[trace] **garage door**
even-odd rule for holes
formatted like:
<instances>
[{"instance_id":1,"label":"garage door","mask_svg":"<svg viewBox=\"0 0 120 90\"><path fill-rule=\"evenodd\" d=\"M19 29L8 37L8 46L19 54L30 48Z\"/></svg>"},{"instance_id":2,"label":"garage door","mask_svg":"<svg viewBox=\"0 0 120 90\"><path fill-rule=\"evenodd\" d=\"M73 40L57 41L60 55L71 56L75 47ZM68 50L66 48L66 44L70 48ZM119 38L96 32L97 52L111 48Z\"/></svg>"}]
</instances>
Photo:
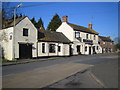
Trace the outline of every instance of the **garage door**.
<instances>
[{"instance_id":1,"label":"garage door","mask_svg":"<svg viewBox=\"0 0 120 90\"><path fill-rule=\"evenodd\" d=\"M30 44L19 44L19 58L22 59L27 59L32 58L32 45Z\"/></svg>"}]
</instances>

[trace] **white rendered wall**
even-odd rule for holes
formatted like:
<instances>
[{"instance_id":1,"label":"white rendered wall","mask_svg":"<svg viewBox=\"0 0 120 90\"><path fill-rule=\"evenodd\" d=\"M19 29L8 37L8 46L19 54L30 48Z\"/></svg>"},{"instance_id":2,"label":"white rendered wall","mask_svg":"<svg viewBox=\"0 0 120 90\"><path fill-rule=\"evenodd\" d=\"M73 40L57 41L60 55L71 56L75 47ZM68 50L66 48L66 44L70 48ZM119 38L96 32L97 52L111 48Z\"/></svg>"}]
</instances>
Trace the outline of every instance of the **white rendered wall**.
<instances>
[{"instance_id":1,"label":"white rendered wall","mask_svg":"<svg viewBox=\"0 0 120 90\"><path fill-rule=\"evenodd\" d=\"M37 57L37 46L36 48L37 44L36 45L37 41L37 29L35 27L28 18L27 16L25 19L24 19L16 25L15 30L16 30L15 33L15 58L19 58L19 43L32 43L33 44L32 47L32 57ZM23 28L28 28L28 36L23 36Z\"/></svg>"},{"instance_id":2,"label":"white rendered wall","mask_svg":"<svg viewBox=\"0 0 120 90\"><path fill-rule=\"evenodd\" d=\"M58 43L52 42L38 42L38 57L49 56L69 56L69 44ZM50 53L49 50L49 44L55 44L55 53ZM45 45L45 53L42 53L42 43L46 44ZM60 52L58 52L58 46L62 47L61 48Z\"/></svg>"},{"instance_id":3,"label":"white rendered wall","mask_svg":"<svg viewBox=\"0 0 120 90\"><path fill-rule=\"evenodd\" d=\"M3 46L4 53L5 57L4 55L5 59L12 60L13 56L13 27L11 27L6 29L0 30L0 37L3 33L4 31L6 40L2 40L1 43L2 48ZM12 39L10 41L10 35L12 35Z\"/></svg>"},{"instance_id":4,"label":"white rendered wall","mask_svg":"<svg viewBox=\"0 0 120 90\"><path fill-rule=\"evenodd\" d=\"M74 32L72 28L65 22L64 21L56 31L58 32L62 32L70 41L74 41Z\"/></svg>"}]
</instances>

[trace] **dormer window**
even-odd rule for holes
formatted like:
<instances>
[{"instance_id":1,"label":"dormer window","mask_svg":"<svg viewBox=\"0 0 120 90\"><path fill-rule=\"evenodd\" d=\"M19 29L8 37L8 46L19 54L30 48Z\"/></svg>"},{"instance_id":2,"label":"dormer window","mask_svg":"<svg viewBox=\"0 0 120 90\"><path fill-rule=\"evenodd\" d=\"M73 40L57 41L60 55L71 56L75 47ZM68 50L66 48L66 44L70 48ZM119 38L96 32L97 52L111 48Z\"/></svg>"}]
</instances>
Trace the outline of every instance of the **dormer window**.
<instances>
[{"instance_id":1,"label":"dormer window","mask_svg":"<svg viewBox=\"0 0 120 90\"><path fill-rule=\"evenodd\" d=\"M75 32L75 38L80 38L80 32Z\"/></svg>"}]
</instances>

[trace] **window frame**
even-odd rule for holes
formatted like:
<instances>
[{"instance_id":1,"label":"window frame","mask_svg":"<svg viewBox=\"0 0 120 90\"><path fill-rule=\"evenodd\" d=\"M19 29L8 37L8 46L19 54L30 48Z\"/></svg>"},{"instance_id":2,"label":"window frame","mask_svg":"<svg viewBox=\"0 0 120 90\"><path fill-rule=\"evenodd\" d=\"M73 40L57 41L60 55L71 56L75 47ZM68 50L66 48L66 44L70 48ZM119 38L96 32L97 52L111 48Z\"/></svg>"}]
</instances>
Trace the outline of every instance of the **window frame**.
<instances>
[{"instance_id":1,"label":"window frame","mask_svg":"<svg viewBox=\"0 0 120 90\"><path fill-rule=\"evenodd\" d=\"M42 43L42 53L45 53L45 43Z\"/></svg>"},{"instance_id":2,"label":"window frame","mask_svg":"<svg viewBox=\"0 0 120 90\"><path fill-rule=\"evenodd\" d=\"M23 36L28 36L28 31L29 33L28 29L29 28L23 28Z\"/></svg>"},{"instance_id":3,"label":"window frame","mask_svg":"<svg viewBox=\"0 0 120 90\"><path fill-rule=\"evenodd\" d=\"M61 52L61 46L58 46L58 52Z\"/></svg>"},{"instance_id":4,"label":"window frame","mask_svg":"<svg viewBox=\"0 0 120 90\"><path fill-rule=\"evenodd\" d=\"M86 34L86 39L88 39L88 34Z\"/></svg>"},{"instance_id":5,"label":"window frame","mask_svg":"<svg viewBox=\"0 0 120 90\"><path fill-rule=\"evenodd\" d=\"M75 38L80 38L80 32L75 32ZM76 35L79 34L79 36Z\"/></svg>"},{"instance_id":6,"label":"window frame","mask_svg":"<svg viewBox=\"0 0 120 90\"><path fill-rule=\"evenodd\" d=\"M94 35L94 40L96 40L96 35Z\"/></svg>"},{"instance_id":7,"label":"window frame","mask_svg":"<svg viewBox=\"0 0 120 90\"><path fill-rule=\"evenodd\" d=\"M57 45L53 44L49 44L49 53L55 53L56 52L55 48L56 50L55 46Z\"/></svg>"},{"instance_id":8,"label":"window frame","mask_svg":"<svg viewBox=\"0 0 120 90\"><path fill-rule=\"evenodd\" d=\"M97 46L97 50L99 50L99 46Z\"/></svg>"}]
</instances>

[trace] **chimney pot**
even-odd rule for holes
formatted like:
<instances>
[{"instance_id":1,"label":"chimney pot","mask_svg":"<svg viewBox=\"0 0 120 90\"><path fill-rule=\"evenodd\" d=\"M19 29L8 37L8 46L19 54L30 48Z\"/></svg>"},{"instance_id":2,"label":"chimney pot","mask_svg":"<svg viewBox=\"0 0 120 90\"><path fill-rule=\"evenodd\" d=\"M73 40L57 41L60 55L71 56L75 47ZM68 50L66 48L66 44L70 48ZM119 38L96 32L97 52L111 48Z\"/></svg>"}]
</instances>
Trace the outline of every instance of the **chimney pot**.
<instances>
[{"instance_id":1,"label":"chimney pot","mask_svg":"<svg viewBox=\"0 0 120 90\"><path fill-rule=\"evenodd\" d=\"M89 23L88 26L88 28L92 29L92 23Z\"/></svg>"},{"instance_id":2,"label":"chimney pot","mask_svg":"<svg viewBox=\"0 0 120 90\"><path fill-rule=\"evenodd\" d=\"M68 22L68 16L64 16L62 17L63 21L64 22Z\"/></svg>"}]
</instances>

